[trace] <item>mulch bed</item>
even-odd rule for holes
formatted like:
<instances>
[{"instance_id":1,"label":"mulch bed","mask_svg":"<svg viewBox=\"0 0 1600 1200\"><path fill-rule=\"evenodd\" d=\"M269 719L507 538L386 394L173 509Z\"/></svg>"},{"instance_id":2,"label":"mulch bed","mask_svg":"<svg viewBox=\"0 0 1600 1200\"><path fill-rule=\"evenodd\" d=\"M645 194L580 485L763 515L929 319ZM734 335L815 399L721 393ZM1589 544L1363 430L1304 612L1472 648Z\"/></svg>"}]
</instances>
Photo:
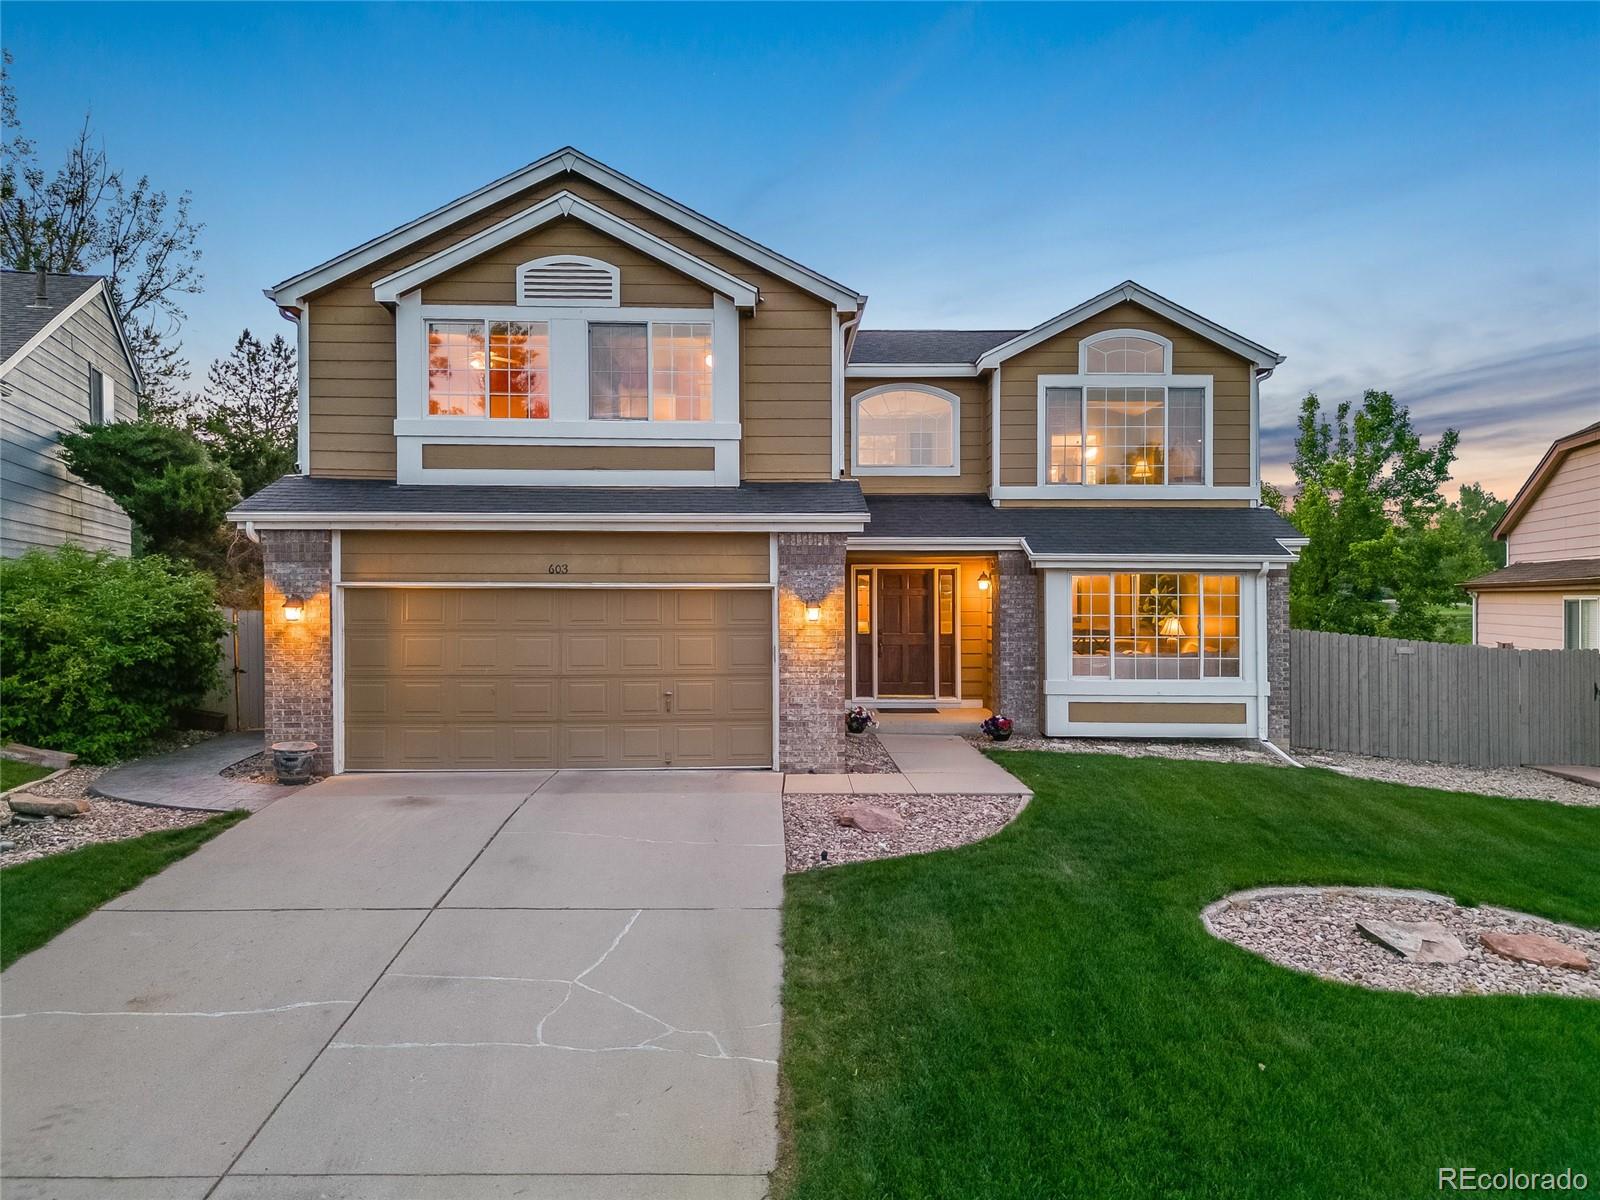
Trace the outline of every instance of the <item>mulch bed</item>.
<instances>
[{"instance_id":1,"label":"mulch bed","mask_svg":"<svg viewBox=\"0 0 1600 1200\"><path fill-rule=\"evenodd\" d=\"M788 793L783 796L787 871L794 873L842 863L875 860L955 847L985 839L1005 827L1019 812L1024 797L962 794L934 795L910 794L867 795ZM896 812L907 821L901 830L874 834L838 825L837 816L846 806L857 801Z\"/></svg>"}]
</instances>

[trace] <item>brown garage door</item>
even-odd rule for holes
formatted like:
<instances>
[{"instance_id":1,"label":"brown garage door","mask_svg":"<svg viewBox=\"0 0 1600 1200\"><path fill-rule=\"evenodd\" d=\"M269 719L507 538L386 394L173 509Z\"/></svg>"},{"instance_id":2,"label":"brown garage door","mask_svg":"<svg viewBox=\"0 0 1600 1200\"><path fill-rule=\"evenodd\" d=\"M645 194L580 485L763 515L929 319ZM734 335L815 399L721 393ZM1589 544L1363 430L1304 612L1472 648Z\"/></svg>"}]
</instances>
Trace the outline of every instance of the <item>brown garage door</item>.
<instances>
[{"instance_id":1,"label":"brown garage door","mask_svg":"<svg viewBox=\"0 0 1600 1200\"><path fill-rule=\"evenodd\" d=\"M767 590L664 589L350 588L344 593L345 765L348 769L470 769L477 768L770 766L772 760L771 595Z\"/></svg>"}]
</instances>

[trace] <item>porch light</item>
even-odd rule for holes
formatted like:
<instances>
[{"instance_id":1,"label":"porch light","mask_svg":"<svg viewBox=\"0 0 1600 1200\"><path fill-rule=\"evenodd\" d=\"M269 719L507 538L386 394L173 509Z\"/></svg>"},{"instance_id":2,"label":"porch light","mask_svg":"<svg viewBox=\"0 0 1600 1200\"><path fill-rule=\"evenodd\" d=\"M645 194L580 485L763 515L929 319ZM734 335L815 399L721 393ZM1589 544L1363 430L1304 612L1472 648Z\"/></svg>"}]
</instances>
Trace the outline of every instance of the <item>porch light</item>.
<instances>
[{"instance_id":1,"label":"porch light","mask_svg":"<svg viewBox=\"0 0 1600 1200\"><path fill-rule=\"evenodd\" d=\"M805 611L806 619L808 623L815 623L820 621L821 613L820 605L814 604L807 604Z\"/></svg>"},{"instance_id":2,"label":"porch light","mask_svg":"<svg viewBox=\"0 0 1600 1200\"><path fill-rule=\"evenodd\" d=\"M986 592L990 589L991 581L989 574L985 571L980 574L977 581L977 586L980 592Z\"/></svg>"},{"instance_id":3,"label":"porch light","mask_svg":"<svg viewBox=\"0 0 1600 1200\"><path fill-rule=\"evenodd\" d=\"M303 619L305 602L304 598L297 595L289 595L284 598L283 613L286 622L299 622Z\"/></svg>"}]
</instances>

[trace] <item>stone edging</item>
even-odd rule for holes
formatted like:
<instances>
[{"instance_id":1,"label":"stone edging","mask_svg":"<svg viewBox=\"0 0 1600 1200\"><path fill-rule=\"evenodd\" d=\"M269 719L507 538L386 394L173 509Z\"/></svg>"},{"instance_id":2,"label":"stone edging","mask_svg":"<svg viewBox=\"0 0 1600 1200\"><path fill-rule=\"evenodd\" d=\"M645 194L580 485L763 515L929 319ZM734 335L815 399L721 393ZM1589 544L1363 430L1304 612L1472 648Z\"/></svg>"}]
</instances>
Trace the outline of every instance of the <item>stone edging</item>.
<instances>
[{"instance_id":1,"label":"stone edging","mask_svg":"<svg viewBox=\"0 0 1600 1200\"><path fill-rule=\"evenodd\" d=\"M12 788L0 793L0 801L5 801L15 794L26 793L39 786L55 779L73 768L69 767L59 768L40 778L17 785Z\"/></svg>"}]
</instances>

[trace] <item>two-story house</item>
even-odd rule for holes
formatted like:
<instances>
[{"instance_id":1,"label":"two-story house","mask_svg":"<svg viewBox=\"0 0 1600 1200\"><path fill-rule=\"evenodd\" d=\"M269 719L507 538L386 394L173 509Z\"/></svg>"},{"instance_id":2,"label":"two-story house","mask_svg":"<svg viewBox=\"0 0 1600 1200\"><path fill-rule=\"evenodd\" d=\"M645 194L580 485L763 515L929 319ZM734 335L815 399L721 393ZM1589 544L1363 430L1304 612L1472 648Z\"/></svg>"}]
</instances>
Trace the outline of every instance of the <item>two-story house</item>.
<instances>
[{"instance_id":1,"label":"two-story house","mask_svg":"<svg viewBox=\"0 0 1600 1200\"><path fill-rule=\"evenodd\" d=\"M0 554L10 556L69 543L126 554L131 550L131 524L126 514L107 494L70 474L60 460L59 436L89 424L133 420L137 414L140 376L103 276L0 271Z\"/></svg>"},{"instance_id":2,"label":"two-story house","mask_svg":"<svg viewBox=\"0 0 1600 1200\"><path fill-rule=\"evenodd\" d=\"M1493 532L1507 546L1507 566L1463 584L1472 597L1474 641L1479 644L1527 649L1600 649L1600 421L1555 440L1516 494Z\"/></svg>"},{"instance_id":3,"label":"two-story house","mask_svg":"<svg viewBox=\"0 0 1600 1200\"><path fill-rule=\"evenodd\" d=\"M231 515L261 541L266 567L269 733L321 743L333 769L732 766L835 771L842 763L844 706L992 709L1049 735L1284 737L1287 713L1287 569L1298 545L1293 529L1258 502L1259 385L1281 356L1133 283L1121 284L1025 331L863 331L865 296L567 148L268 290L297 328L301 377L301 470L248 499Z\"/></svg>"}]
</instances>

